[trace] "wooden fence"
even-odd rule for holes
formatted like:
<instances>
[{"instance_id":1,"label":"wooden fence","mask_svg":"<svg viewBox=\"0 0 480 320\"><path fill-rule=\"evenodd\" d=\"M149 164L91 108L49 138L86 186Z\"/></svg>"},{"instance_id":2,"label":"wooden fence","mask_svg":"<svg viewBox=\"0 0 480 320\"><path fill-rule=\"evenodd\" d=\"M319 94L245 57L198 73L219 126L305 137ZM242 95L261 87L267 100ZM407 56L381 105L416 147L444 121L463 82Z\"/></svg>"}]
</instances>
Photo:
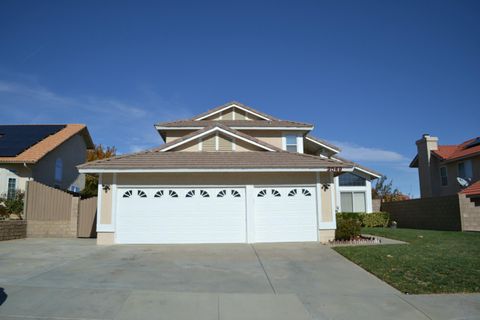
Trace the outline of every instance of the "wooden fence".
<instances>
[{"instance_id":1,"label":"wooden fence","mask_svg":"<svg viewBox=\"0 0 480 320\"><path fill-rule=\"evenodd\" d=\"M79 237L84 237L89 238L96 237L96 231L97 201L97 197L92 197L84 200L80 200L79 207L77 235Z\"/></svg>"},{"instance_id":2,"label":"wooden fence","mask_svg":"<svg viewBox=\"0 0 480 320\"><path fill-rule=\"evenodd\" d=\"M27 221L27 237L96 237L96 211L97 197L82 200L78 197L70 194L61 190L55 189L34 181L27 181L24 214Z\"/></svg>"}]
</instances>

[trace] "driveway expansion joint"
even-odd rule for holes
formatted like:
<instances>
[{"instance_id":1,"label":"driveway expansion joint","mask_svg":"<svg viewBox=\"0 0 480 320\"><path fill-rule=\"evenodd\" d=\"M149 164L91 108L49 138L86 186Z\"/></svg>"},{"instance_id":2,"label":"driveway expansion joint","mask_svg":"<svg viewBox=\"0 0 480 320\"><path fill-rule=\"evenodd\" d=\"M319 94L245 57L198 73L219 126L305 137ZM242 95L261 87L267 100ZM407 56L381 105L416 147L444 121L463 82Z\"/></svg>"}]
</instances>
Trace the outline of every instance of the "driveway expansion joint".
<instances>
[{"instance_id":1,"label":"driveway expansion joint","mask_svg":"<svg viewBox=\"0 0 480 320\"><path fill-rule=\"evenodd\" d=\"M258 253L253 245L250 245L252 248L263 271L273 292L276 296L277 293L270 278L268 274Z\"/></svg>"}]
</instances>

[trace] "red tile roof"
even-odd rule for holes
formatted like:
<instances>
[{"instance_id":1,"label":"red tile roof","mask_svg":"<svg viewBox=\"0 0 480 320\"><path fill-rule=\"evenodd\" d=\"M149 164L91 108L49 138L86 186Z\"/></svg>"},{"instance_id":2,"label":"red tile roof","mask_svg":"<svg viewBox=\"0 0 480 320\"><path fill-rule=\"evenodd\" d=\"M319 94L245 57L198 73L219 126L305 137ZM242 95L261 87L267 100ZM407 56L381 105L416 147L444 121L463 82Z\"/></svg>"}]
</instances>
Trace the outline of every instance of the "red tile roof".
<instances>
[{"instance_id":1,"label":"red tile roof","mask_svg":"<svg viewBox=\"0 0 480 320\"><path fill-rule=\"evenodd\" d=\"M480 139L480 136L466 141L458 145L439 145L437 150L431 151L436 155L442 159L448 161L462 158L470 156L477 154L480 154L480 144L469 147L469 145L473 143L478 139Z\"/></svg>"},{"instance_id":2,"label":"red tile roof","mask_svg":"<svg viewBox=\"0 0 480 320\"><path fill-rule=\"evenodd\" d=\"M467 187L460 192L468 196L479 195L480 195L480 180Z\"/></svg>"}]
</instances>

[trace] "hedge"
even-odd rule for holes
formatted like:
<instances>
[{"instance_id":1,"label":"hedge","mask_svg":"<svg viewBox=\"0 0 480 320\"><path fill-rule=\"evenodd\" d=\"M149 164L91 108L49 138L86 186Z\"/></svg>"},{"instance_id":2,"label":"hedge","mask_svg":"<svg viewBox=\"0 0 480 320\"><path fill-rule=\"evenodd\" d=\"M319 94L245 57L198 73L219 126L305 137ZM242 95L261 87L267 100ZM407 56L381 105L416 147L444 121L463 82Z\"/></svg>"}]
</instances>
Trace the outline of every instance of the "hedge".
<instances>
[{"instance_id":1,"label":"hedge","mask_svg":"<svg viewBox=\"0 0 480 320\"><path fill-rule=\"evenodd\" d=\"M335 233L335 240L350 240L355 238L359 236L361 231L361 227L387 227L389 222L389 214L385 212L363 213L345 212L336 214L337 226Z\"/></svg>"}]
</instances>

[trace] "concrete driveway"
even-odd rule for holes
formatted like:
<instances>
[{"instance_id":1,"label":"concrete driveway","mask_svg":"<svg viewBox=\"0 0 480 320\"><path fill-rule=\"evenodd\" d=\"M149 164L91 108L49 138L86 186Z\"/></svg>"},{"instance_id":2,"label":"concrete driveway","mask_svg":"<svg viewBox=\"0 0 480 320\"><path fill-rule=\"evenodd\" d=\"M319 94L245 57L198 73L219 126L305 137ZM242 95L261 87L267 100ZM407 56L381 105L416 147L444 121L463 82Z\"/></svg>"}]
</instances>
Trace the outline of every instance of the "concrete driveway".
<instances>
[{"instance_id":1,"label":"concrete driveway","mask_svg":"<svg viewBox=\"0 0 480 320\"><path fill-rule=\"evenodd\" d=\"M27 239L0 242L0 289L0 319L225 319L409 319L480 319L480 295L435 295L411 296L402 294L325 246L313 243L237 245L150 245L97 247L93 240L71 239Z\"/></svg>"}]
</instances>

